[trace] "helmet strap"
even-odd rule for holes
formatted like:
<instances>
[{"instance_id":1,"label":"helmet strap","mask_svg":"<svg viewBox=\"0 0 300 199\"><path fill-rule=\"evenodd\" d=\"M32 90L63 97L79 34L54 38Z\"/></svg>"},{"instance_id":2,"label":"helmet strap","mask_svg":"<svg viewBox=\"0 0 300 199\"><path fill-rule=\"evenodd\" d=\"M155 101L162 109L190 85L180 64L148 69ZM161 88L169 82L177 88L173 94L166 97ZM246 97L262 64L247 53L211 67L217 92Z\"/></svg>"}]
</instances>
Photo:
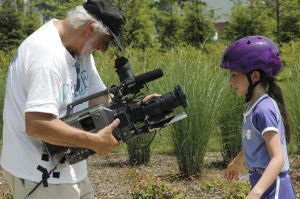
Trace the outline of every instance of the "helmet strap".
<instances>
[{"instance_id":1,"label":"helmet strap","mask_svg":"<svg viewBox=\"0 0 300 199\"><path fill-rule=\"evenodd\" d=\"M254 89L256 86L257 85L262 81L260 80L258 81L253 84L252 81L251 76L252 72L248 73L247 72L246 76L248 80L249 84L246 95L245 100L246 103L250 101L252 97Z\"/></svg>"}]
</instances>

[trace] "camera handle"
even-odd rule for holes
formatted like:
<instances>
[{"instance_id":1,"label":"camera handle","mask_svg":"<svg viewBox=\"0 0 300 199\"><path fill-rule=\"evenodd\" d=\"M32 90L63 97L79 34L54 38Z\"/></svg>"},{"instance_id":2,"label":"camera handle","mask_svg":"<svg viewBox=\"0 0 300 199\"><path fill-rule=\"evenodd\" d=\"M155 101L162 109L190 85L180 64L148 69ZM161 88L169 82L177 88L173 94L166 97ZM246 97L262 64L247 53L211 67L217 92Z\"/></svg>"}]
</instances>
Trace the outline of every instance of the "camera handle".
<instances>
[{"instance_id":1,"label":"camera handle","mask_svg":"<svg viewBox=\"0 0 300 199\"><path fill-rule=\"evenodd\" d=\"M87 96L87 97L76 100L72 103L68 105L67 106L67 110L66 114L65 118L66 117L70 116L73 112L73 108L78 105L92 99L109 94L114 94L116 96L121 97L122 95L123 94L119 93L119 87L114 85L108 88L103 91L96 93L92 95Z\"/></svg>"},{"instance_id":2,"label":"camera handle","mask_svg":"<svg viewBox=\"0 0 300 199\"><path fill-rule=\"evenodd\" d=\"M95 98L98 97L105 95L107 95L109 92L109 90L107 89L101 92L96 93L92 95L88 96L87 97L76 100L72 103L68 105L67 104L67 108L66 117L71 115L73 111L73 108L78 105L87 101Z\"/></svg>"}]
</instances>

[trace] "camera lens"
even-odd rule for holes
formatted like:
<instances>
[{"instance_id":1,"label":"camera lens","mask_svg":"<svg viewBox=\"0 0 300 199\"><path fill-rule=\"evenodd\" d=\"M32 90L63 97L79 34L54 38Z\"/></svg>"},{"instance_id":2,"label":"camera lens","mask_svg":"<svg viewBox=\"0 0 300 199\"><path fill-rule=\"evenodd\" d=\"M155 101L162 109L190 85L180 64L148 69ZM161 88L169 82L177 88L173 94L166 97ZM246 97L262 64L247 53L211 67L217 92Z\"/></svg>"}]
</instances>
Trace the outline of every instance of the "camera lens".
<instances>
[{"instance_id":1,"label":"camera lens","mask_svg":"<svg viewBox=\"0 0 300 199\"><path fill-rule=\"evenodd\" d=\"M127 59L124 57L118 57L115 61L115 65L116 71L118 75L120 82L122 82L126 80L126 79L133 78L134 76L134 74L129 63L128 64L128 59Z\"/></svg>"},{"instance_id":2,"label":"camera lens","mask_svg":"<svg viewBox=\"0 0 300 199\"><path fill-rule=\"evenodd\" d=\"M144 106L137 109L133 111L130 115L131 115L131 119L133 122L140 121L144 121L146 117L149 119L153 120L160 119L164 116L170 113L175 108L179 106L187 107L188 106L188 102L186 96L183 91L181 87L178 84L173 91L165 94L158 98L153 101L150 102Z\"/></svg>"}]
</instances>

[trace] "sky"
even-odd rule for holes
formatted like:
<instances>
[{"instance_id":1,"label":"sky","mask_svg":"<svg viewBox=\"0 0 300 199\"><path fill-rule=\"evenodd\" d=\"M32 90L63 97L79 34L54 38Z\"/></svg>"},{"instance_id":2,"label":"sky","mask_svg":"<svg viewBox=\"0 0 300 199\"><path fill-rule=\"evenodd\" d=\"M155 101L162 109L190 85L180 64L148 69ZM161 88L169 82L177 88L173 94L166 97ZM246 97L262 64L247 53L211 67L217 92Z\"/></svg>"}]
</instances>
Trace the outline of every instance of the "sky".
<instances>
[{"instance_id":1,"label":"sky","mask_svg":"<svg viewBox=\"0 0 300 199\"><path fill-rule=\"evenodd\" d=\"M227 21L228 18L231 12L231 9L233 5L233 2L229 0L202 0L207 3L207 9L209 10L213 9L216 16L218 17L216 21L218 22L222 22Z\"/></svg>"}]
</instances>

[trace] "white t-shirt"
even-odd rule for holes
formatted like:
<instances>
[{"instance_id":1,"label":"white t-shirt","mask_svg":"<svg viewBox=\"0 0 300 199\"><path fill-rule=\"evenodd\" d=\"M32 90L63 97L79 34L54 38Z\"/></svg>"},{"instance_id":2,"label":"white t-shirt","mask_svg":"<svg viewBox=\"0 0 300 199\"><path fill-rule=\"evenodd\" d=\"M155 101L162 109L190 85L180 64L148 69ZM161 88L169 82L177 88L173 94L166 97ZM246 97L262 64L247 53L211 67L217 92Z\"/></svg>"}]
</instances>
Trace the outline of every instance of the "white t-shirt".
<instances>
[{"instance_id":1,"label":"white t-shirt","mask_svg":"<svg viewBox=\"0 0 300 199\"><path fill-rule=\"evenodd\" d=\"M49 171L57 164L57 159L50 157L50 161L43 161L41 158L43 151L42 141L26 134L24 118L26 112L37 112L50 113L58 117L64 117L67 105L76 100L103 90L106 88L98 74L92 55L79 59L74 59L62 44L58 31L54 25L52 20L40 28L27 38L19 47L10 65L7 81L3 115L3 144L1 158L1 163L2 167L16 177L38 182L41 180L42 174L37 168L40 165ZM61 174L59 178L49 177L48 182L53 184L68 183L75 183L83 179L87 176L87 169L86 160L73 165L71 165L55 170ZM77 111L87 107L87 102L76 107ZM79 65L80 71L76 70L75 64ZM80 79L80 85L79 90L76 86Z\"/></svg>"}]
</instances>

